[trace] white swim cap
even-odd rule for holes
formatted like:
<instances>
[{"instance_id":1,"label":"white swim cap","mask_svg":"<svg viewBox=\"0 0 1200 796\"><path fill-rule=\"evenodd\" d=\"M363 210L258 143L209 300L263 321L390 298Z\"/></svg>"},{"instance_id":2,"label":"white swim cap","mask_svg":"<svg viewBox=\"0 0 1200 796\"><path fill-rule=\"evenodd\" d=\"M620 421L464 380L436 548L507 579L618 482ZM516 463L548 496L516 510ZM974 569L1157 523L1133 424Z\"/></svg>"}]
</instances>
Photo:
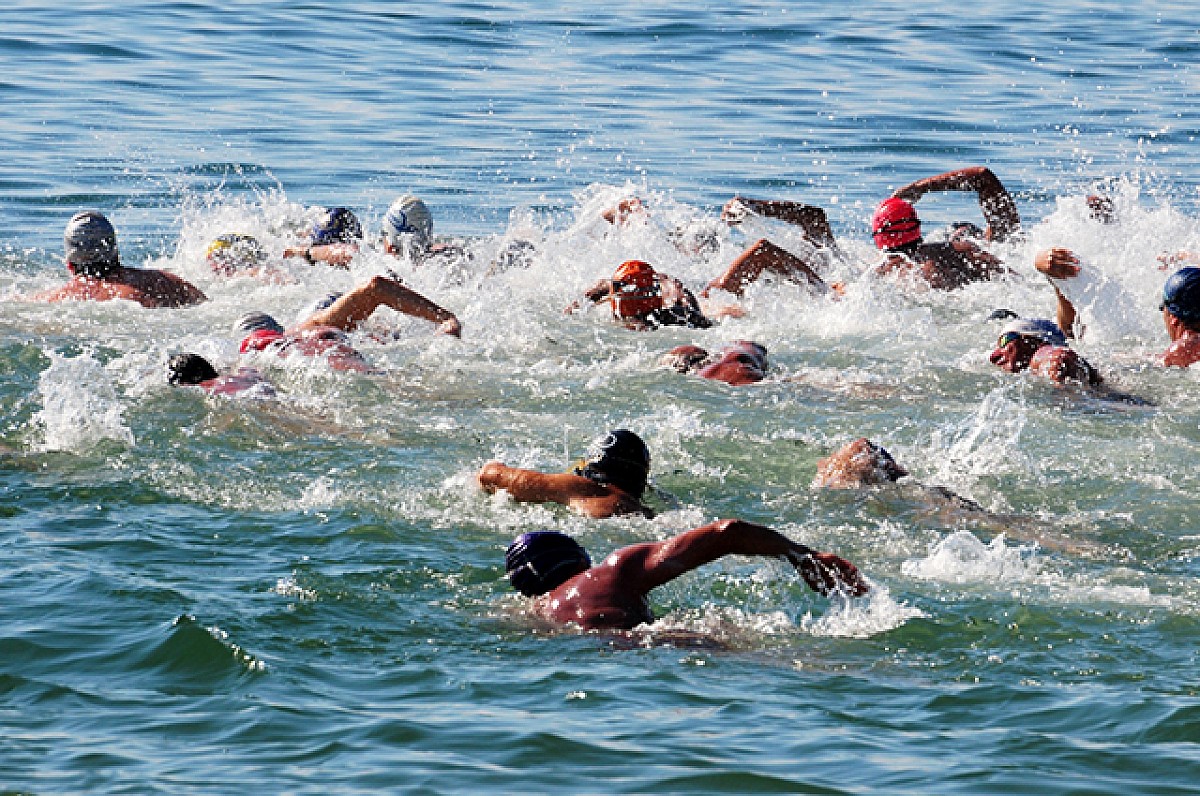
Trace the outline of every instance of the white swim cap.
<instances>
[{"instance_id":1,"label":"white swim cap","mask_svg":"<svg viewBox=\"0 0 1200 796\"><path fill-rule=\"evenodd\" d=\"M419 197L409 194L400 197L392 203L384 217L382 225L384 238L394 246L400 247L406 239L413 241L422 247L427 247L432 240L432 217L425 203Z\"/></svg>"}]
</instances>

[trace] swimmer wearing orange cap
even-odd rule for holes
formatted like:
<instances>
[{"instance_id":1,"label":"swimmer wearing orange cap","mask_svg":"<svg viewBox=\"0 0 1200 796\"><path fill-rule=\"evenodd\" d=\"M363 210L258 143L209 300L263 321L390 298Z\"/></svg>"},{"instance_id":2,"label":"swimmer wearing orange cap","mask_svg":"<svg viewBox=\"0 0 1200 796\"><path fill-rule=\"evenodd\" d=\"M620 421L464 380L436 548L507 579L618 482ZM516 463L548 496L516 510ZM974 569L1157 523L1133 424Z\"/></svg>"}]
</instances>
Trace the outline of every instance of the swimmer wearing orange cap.
<instances>
[{"instance_id":1,"label":"swimmer wearing orange cap","mask_svg":"<svg viewBox=\"0 0 1200 796\"><path fill-rule=\"evenodd\" d=\"M615 318L630 329L644 330L667 326L686 326L690 328L710 328L713 322L704 315L696 298L679 280L657 271L649 263L638 260L629 260L620 265L611 279L603 279L583 294L595 305L607 300Z\"/></svg>"}]
</instances>

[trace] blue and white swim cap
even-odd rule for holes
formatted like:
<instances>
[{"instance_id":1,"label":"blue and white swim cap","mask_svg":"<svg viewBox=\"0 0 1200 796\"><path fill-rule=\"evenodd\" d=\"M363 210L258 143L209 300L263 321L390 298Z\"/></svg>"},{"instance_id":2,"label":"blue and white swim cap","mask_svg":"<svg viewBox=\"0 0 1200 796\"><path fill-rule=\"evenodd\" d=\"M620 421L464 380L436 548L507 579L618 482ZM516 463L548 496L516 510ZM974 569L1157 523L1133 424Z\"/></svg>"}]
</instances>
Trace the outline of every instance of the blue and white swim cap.
<instances>
[{"instance_id":1,"label":"blue and white swim cap","mask_svg":"<svg viewBox=\"0 0 1200 796\"><path fill-rule=\"evenodd\" d=\"M309 235L311 242L315 245L323 245L335 243L349 243L357 241L362 238L362 230L359 220L352 211L344 207L335 207L327 210L314 224Z\"/></svg>"},{"instance_id":2,"label":"blue and white swim cap","mask_svg":"<svg viewBox=\"0 0 1200 796\"><path fill-rule=\"evenodd\" d=\"M1047 319L1029 319L1021 318L1012 321L1001 330L1000 336L1010 333L1014 333L1039 340L1048 345L1059 346L1067 345L1066 336L1056 323Z\"/></svg>"},{"instance_id":3,"label":"blue and white swim cap","mask_svg":"<svg viewBox=\"0 0 1200 796\"><path fill-rule=\"evenodd\" d=\"M386 240L394 246L399 247L408 239L423 247L428 247L432 239L432 217L425 203L419 197L409 194L396 199L389 208L382 222L383 234Z\"/></svg>"}]
</instances>

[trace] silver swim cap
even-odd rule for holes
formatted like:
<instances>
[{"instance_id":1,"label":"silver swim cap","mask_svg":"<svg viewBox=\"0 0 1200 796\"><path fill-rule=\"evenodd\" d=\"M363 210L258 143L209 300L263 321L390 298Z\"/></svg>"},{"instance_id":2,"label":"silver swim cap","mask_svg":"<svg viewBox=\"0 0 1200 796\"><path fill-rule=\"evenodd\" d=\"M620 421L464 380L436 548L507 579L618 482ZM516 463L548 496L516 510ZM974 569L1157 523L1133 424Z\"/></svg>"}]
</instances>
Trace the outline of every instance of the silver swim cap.
<instances>
[{"instance_id":1,"label":"silver swim cap","mask_svg":"<svg viewBox=\"0 0 1200 796\"><path fill-rule=\"evenodd\" d=\"M245 314L235 322L233 329L234 333L248 334L255 331L268 330L283 333L284 329L272 316L261 312L251 312Z\"/></svg>"},{"instance_id":2,"label":"silver swim cap","mask_svg":"<svg viewBox=\"0 0 1200 796\"><path fill-rule=\"evenodd\" d=\"M1037 339L1048 345L1059 346L1067 346L1067 340L1064 333L1054 322L1047 319L1022 319L1013 320L1001 330L1000 335L1002 336L1008 333L1015 333L1025 337Z\"/></svg>"},{"instance_id":3,"label":"silver swim cap","mask_svg":"<svg viewBox=\"0 0 1200 796\"><path fill-rule=\"evenodd\" d=\"M67 261L85 273L102 274L118 266L119 258L115 231L112 225L104 215L95 211L84 211L73 216L66 227L64 235L65 252Z\"/></svg>"}]
</instances>

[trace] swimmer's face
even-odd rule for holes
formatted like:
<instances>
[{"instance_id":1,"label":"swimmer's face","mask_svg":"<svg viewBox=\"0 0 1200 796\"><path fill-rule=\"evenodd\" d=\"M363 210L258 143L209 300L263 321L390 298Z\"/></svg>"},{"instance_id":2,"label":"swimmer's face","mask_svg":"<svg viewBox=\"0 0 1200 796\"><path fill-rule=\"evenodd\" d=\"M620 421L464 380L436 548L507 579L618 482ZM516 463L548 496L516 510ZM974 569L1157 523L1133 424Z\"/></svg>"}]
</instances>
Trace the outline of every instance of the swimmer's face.
<instances>
[{"instance_id":1,"label":"swimmer's face","mask_svg":"<svg viewBox=\"0 0 1200 796\"><path fill-rule=\"evenodd\" d=\"M1007 372L1015 374L1027 369L1034 354L1040 346L1038 342L1028 337L1013 333L1009 333L1001 336L996 347L989 356L991 363Z\"/></svg>"}]
</instances>

